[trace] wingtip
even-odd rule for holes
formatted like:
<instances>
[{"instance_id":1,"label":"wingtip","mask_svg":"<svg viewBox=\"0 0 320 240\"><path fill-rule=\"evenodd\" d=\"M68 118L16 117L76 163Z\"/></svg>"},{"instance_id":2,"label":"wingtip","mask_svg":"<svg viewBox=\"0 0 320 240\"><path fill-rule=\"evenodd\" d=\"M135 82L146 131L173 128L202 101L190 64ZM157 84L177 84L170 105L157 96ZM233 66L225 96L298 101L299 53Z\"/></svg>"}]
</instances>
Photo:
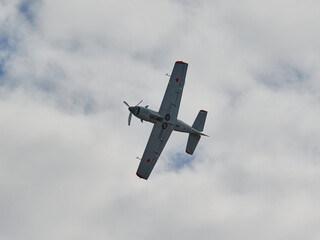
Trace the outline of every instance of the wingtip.
<instances>
[{"instance_id":1,"label":"wingtip","mask_svg":"<svg viewBox=\"0 0 320 240\"><path fill-rule=\"evenodd\" d=\"M180 61L176 61L176 64L188 64L186 62Z\"/></svg>"},{"instance_id":2,"label":"wingtip","mask_svg":"<svg viewBox=\"0 0 320 240\"><path fill-rule=\"evenodd\" d=\"M137 172L136 175L140 178L146 180L148 179L144 177Z\"/></svg>"}]
</instances>

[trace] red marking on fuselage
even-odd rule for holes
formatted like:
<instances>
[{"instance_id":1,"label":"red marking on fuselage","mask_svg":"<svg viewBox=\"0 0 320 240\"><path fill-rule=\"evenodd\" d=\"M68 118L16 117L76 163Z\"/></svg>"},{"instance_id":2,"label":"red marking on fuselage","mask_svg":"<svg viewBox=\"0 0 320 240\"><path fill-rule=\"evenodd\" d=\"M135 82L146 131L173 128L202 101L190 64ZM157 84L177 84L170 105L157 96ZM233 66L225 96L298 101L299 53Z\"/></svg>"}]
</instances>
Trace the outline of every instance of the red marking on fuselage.
<instances>
[{"instance_id":1,"label":"red marking on fuselage","mask_svg":"<svg viewBox=\"0 0 320 240\"><path fill-rule=\"evenodd\" d=\"M150 159L149 157L147 160L147 161L149 164L151 160Z\"/></svg>"},{"instance_id":2,"label":"red marking on fuselage","mask_svg":"<svg viewBox=\"0 0 320 240\"><path fill-rule=\"evenodd\" d=\"M179 80L179 78L176 78L175 81L178 82Z\"/></svg>"}]
</instances>

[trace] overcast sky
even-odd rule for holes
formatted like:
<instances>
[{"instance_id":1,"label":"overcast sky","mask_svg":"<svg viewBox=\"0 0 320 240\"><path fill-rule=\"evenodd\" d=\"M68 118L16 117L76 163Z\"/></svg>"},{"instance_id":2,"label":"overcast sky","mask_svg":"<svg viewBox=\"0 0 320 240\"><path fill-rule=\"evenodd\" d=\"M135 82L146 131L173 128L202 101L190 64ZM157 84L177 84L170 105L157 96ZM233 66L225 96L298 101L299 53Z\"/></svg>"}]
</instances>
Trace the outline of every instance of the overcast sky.
<instances>
[{"instance_id":1,"label":"overcast sky","mask_svg":"<svg viewBox=\"0 0 320 240\"><path fill-rule=\"evenodd\" d=\"M316 0L223 1L213 0L186 1L108 0L0 0L0 240L13 240L162 239L206 239L281 240L320 239L320 30L320 2ZM135 175L139 162L135 157L142 156L152 125L133 118L130 127L126 126L129 112L123 100L133 105L143 99L143 106L148 104L151 109L158 110L173 66L176 60L183 60L189 64L179 118L191 125L200 109L209 111L204 131L210 137L201 139L193 157L184 153L188 135L174 132L169 140L148 181L142 180Z\"/></svg>"}]
</instances>

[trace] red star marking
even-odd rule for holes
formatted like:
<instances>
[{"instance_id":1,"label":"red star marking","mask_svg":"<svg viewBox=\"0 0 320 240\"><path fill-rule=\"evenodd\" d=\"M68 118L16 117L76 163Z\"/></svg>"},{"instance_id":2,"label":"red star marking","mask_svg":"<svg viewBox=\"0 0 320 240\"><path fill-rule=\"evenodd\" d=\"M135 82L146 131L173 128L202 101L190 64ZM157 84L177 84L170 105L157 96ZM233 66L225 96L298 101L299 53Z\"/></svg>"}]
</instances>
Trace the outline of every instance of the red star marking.
<instances>
[{"instance_id":1,"label":"red star marking","mask_svg":"<svg viewBox=\"0 0 320 240\"><path fill-rule=\"evenodd\" d=\"M175 81L178 82L179 80L179 78L176 78Z\"/></svg>"},{"instance_id":2,"label":"red star marking","mask_svg":"<svg viewBox=\"0 0 320 240\"><path fill-rule=\"evenodd\" d=\"M149 159L148 157L147 162L150 163L150 158Z\"/></svg>"}]
</instances>

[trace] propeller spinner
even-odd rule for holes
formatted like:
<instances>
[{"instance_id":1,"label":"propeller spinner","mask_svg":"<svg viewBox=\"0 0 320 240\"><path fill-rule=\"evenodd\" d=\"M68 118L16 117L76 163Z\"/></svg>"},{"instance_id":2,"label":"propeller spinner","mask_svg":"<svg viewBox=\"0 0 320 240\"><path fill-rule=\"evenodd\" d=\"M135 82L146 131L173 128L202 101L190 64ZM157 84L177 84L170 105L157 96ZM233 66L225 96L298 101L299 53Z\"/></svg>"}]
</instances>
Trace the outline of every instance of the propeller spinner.
<instances>
[{"instance_id":1,"label":"propeller spinner","mask_svg":"<svg viewBox=\"0 0 320 240\"><path fill-rule=\"evenodd\" d=\"M142 99L139 103L134 106L130 106L126 101L123 101L123 102L128 108L130 112L128 118L128 126L130 126L132 115L132 113L135 107L140 105L143 100Z\"/></svg>"}]
</instances>

